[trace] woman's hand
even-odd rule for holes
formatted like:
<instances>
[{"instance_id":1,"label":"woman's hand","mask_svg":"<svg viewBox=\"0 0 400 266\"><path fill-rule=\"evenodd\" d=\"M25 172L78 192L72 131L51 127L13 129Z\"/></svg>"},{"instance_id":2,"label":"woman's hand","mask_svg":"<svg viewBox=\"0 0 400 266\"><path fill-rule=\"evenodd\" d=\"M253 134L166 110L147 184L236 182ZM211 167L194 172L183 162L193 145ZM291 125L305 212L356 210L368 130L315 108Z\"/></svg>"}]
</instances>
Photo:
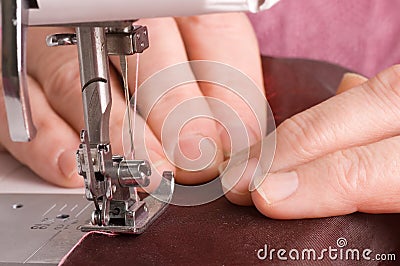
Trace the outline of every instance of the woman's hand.
<instances>
[{"instance_id":1,"label":"woman's hand","mask_svg":"<svg viewBox=\"0 0 400 266\"><path fill-rule=\"evenodd\" d=\"M400 92L400 65L396 65L384 71L368 81L360 76L349 76L342 82L337 95L322 103L292 117L281 124L276 130L277 144L275 156L269 174L256 177L255 185L261 183L254 192L249 192L249 177L243 177L227 195L228 199L237 204L248 205L253 203L261 213L272 218L285 219L311 218L349 214L357 211L371 213L400 212L400 206ZM222 184L232 184L228 174L222 177Z\"/></svg>"}]
</instances>

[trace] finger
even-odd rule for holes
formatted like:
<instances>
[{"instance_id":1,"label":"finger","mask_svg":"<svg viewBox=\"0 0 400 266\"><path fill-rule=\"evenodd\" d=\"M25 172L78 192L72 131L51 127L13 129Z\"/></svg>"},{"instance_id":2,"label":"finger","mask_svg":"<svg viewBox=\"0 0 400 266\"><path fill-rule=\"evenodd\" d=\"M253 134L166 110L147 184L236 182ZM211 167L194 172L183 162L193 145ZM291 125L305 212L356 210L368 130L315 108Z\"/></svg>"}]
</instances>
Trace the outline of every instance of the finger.
<instances>
[{"instance_id":1,"label":"finger","mask_svg":"<svg viewBox=\"0 0 400 266\"><path fill-rule=\"evenodd\" d=\"M40 28L31 27L28 32L27 61L28 72L32 77L38 81L54 111L58 114L77 132L84 128L84 122L79 67L77 51L77 46L47 47L45 43L46 36L51 34L63 32L74 32L69 28L48 28L38 27Z\"/></svg>"},{"instance_id":2,"label":"finger","mask_svg":"<svg viewBox=\"0 0 400 266\"><path fill-rule=\"evenodd\" d=\"M264 175L269 171L274 155L275 140L276 138L274 131L260 141L253 145L248 149L235 154L235 156L229 160L225 161L220 167L220 174L221 184L225 192L228 199L233 203L240 205L251 205L252 203L250 192L253 191L258 184L254 183L254 179Z\"/></svg>"},{"instance_id":3,"label":"finger","mask_svg":"<svg viewBox=\"0 0 400 266\"><path fill-rule=\"evenodd\" d=\"M399 112L395 105L391 104L391 99L399 97L395 89L399 83L395 66L383 72L373 79L335 97L325 102L291 118L277 128L277 144L273 163L270 172L282 171L313 160L328 153L354 146L366 144L395 135L400 127L391 121L397 121L396 116ZM234 203L241 205L249 203L250 193L248 189L252 176L246 173L253 173L254 169L248 169L238 182L238 176L233 174L222 175L222 184L228 184L235 189L229 191L227 197ZM343 79L341 87L347 86L346 80L354 81L352 76ZM362 82L362 78L356 77L357 82Z\"/></svg>"},{"instance_id":4,"label":"finger","mask_svg":"<svg viewBox=\"0 0 400 266\"><path fill-rule=\"evenodd\" d=\"M37 130L37 135L31 142L25 143L17 143L10 140L7 126L0 127L0 141L11 154L22 163L26 165L30 168L37 174L46 180L57 185L67 187L77 187L83 185L83 178L78 175L75 157L76 150L79 144L79 135L52 110L38 84L32 79L28 77L28 84L33 120ZM3 98L0 96L0 105L3 110L0 111L0 117L1 121L6 121Z\"/></svg>"},{"instance_id":5,"label":"finger","mask_svg":"<svg viewBox=\"0 0 400 266\"><path fill-rule=\"evenodd\" d=\"M255 35L246 15L239 13L231 13L229 14L217 14L176 18L177 23L186 47L187 53L190 60L207 60L219 62L232 66L251 78L257 84L252 88L246 88L246 93L236 93L225 88L209 82L201 82L200 87L204 95L212 97L220 100L238 113L245 125L249 136L248 143L245 141L239 141L241 145L231 145L231 141L236 142L220 124L218 124L218 130L220 134L224 151L226 157L230 156L231 152L236 152L256 142L262 135L264 120L265 109L258 103L251 106L243 100L250 99L252 94L259 100L261 91L261 99L264 94L263 83L261 68L260 53ZM218 118L221 109L216 106L212 110ZM232 80L233 84L241 82L234 79L241 78L231 76L228 78ZM237 131L241 124L232 126L232 131ZM253 109L260 109L258 115ZM199 75L198 70L195 70L195 74ZM251 89L259 90L252 93ZM201 71L210 71L206 69Z\"/></svg>"},{"instance_id":6,"label":"finger","mask_svg":"<svg viewBox=\"0 0 400 266\"><path fill-rule=\"evenodd\" d=\"M400 212L400 201L398 197L400 190L400 170L398 166L400 159L398 152L400 145L400 137L392 137L366 146L356 147L340 151L327 155L316 160L297 167L288 172L279 172L268 175L259 187L252 194L252 198L259 211L270 217L283 219L314 218L347 214L355 212L379 213Z\"/></svg>"},{"instance_id":7,"label":"finger","mask_svg":"<svg viewBox=\"0 0 400 266\"><path fill-rule=\"evenodd\" d=\"M342 79L340 83L336 92L336 94L339 94L357 86L359 86L364 83L368 80L367 78L361 75L354 73L349 72L344 74Z\"/></svg>"},{"instance_id":8,"label":"finger","mask_svg":"<svg viewBox=\"0 0 400 266\"><path fill-rule=\"evenodd\" d=\"M263 174L261 170L258 166L258 160L255 158L250 158L248 162L244 162L236 166L234 166L224 171L222 175L220 176L221 180L221 184L225 195L228 200L238 205L247 206L253 205L251 194L249 190L249 185L253 177L254 176L258 177Z\"/></svg>"},{"instance_id":9,"label":"finger","mask_svg":"<svg viewBox=\"0 0 400 266\"><path fill-rule=\"evenodd\" d=\"M171 124L165 126L172 128L180 128L179 141L177 136L168 136L162 144L166 154L177 167L176 180L181 183L192 184L208 181L218 175L217 166L223 160L220 141L214 121L204 118L196 118L185 124L179 124L181 114L176 114ZM144 19L139 22L149 28L149 39L151 48L140 54L139 83L143 83L148 77L165 68L188 60L185 51L185 47L175 22L172 18L164 18L160 19ZM192 83L175 87L173 90L164 95L162 90L163 80L157 85L147 88L140 88L137 101L140 112L155 135L160 141L162 137L163 127L166 117L179 105L194 98L201 99L187 108L186 113L195 113L199 111L211 113L210 109L205 100L197 97L202 97L203 95L197 84ZM214 150L215 156L206 159L208 163L203 167L193 168L190 161L201 161L203 150ZM129 86L133 91L135 83L136 61L135 57L129 57ZM152 101L155 96L163 96L156 104ZM118 66L118 58L112 58L113 65Z\"/></svg>"},{"instance_id":10,"label":"finger","mask_svg":"<svg viewBox=\"0 0 400 266\"><path fill-rule=\"evenodd\" d=\"M400 85L400 64L386 70L362 85L340 94L285 121L277 129L277 142L275 156L271 171L274 172L305 163L332 152L351 147L371 143L397 134L400 129L400 124L392 122L400 119L400 108L398 104L400 97L399 89Z\"/></svg>"}]
</instances>

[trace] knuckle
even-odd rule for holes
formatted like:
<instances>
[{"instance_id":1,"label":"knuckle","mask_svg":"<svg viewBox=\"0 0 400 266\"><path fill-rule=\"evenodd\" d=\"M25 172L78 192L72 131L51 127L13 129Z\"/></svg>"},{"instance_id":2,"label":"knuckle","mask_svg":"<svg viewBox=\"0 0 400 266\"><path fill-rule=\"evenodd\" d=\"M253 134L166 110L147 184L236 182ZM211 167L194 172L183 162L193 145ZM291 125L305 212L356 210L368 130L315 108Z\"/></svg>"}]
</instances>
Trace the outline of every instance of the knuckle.
<instances>
[{"instance_id":1,"label":"knuckle","mask_svg":"<svg viewBox=\"0 0 400 266\"><path fill-rule=\"evenodd\" d=\"M75 60L70 60L57 67L45 82L43 86L44 91L48 98L63 99L68 99L76 90L80 88L80 73L78 67L78 62Z\"/></svg>"},{"instance_id":2,"label":"knuckle","mask_svg":"<svg viewBox=\"0 0 400 266\"><path fill-rule=\"evenodd\" d=\"M345 150L337 152L333 155L335 163L330 165L328 171L329 176L335 176L337 181L337 185L335 188L339 195L341 195L345 198L359 197L359 193L366 190L368 183L368 177L373 166L373 164L367 156L366 151L363 147L358 147L351 150Z\"/></svg>"},{"instance_id":3,"label":"knuckle","mask_svg":"<svg viewBox=\"0 0 400 266\"><path fill-rule=\"evenodd\" d=\"M367 93L372 93L374 97L373 100L376 101L381 101L382 105L386 107L386 111L390 112L400 119L400 109L398 103L400 100L400 65L395 65L380 73L363 85Z\"/></svg>"},{"instance_id":4,"label":"knuckle","mask_svg":"<svg viewBox=\"0 0 400 266\"><path fill-rule=\"evenodd\" d=\"M307 160L314 157L317 152L318 147L324 147L323 143L325 138L324 135L325 133L318 128L318 123L316 119L322 119L317 117L309 110L308 110L300 114L292 117L286 120L279 126L277 130L278 142L285 142L285 148L289 148L294 155L301 160Z\"/></svg>"}]
</instances>

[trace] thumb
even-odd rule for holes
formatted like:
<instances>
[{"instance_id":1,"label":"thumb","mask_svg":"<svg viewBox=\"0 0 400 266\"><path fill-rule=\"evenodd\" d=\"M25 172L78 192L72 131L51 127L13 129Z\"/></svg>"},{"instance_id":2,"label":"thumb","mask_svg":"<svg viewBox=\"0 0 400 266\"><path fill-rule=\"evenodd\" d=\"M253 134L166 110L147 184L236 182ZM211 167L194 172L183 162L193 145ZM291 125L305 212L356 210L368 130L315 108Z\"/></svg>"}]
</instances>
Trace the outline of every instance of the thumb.
<instances>
[{"instance_id":1,"label":"thumb","mask_svg":"<svg viewBox=\"0 0 400 266\"><path fill-rule=\"evenodd\" d=\"M398 166L400 162L400 156L398 152L400 145L400 137L394 137L364 146L356 147L332 153L310 162L299 166L288 172L275 172L255 181L256 190L252 191L252 200L259 211L265 215L273 218L284 219L313 218L349 214L357 211L373 213L400 212L400 178L400 170Z\"/></svg>"}]
</instances>

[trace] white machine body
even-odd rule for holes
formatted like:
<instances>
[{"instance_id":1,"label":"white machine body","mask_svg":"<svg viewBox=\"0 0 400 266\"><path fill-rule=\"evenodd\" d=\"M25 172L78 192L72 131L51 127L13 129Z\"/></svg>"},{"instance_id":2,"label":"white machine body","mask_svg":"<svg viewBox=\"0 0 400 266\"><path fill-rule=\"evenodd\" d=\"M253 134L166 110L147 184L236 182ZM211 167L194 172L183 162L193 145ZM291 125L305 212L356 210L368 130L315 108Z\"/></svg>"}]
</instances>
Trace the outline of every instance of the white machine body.
<instances>
[{"instance_id":1,"label":"white machine body","mask_svg":"<svg viewBox=\"0 0 400 266\"><path fill-rule=\"evenodd\" d=\"M269 8L280 0L112 0L70 0L66 1L44 0L36 0L38 8L29 9L29 25L46 25L69 24L92 22L117 21L156 17L181 16L187 16L200 14L224 12L233 12L246 11L255 12Z\"/></svg>"}]
</instances>

